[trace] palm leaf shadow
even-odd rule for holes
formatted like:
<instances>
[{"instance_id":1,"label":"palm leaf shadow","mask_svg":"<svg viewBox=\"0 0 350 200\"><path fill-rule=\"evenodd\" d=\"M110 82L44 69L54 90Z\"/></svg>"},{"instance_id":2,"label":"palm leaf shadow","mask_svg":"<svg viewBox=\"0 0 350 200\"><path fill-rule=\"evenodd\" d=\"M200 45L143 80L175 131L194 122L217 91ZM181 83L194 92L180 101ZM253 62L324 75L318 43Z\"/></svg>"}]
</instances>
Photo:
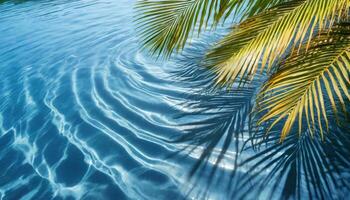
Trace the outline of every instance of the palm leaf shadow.
<instances>
[{"instance_id":1,"label":"palm leaf shadow","mask_svg":"<svg viewBox=\"0 0 350 200\"><path fill-rule=\"evenodd\" d=\"M279 131L282 126L282 123L273 130L268 137L264 134L258 132L249 139L255 144L244 148L245 150L255 148L256 153L239 164L240 167L246 167L248 175L241 180L238 187L240 191L239 195L235 194L235 197L241 199L251 198L248 192L253 189L259 194L263 194L269 199L275 198L282 199L343 199L350 194L350 160L348 159L350 155L350 135L348 131L350 127L350 122L345 115L338 116L343 120L341 127L334 119L330 125L330 130L323 140L318 136L313 136L311 132L306 128L300 136L297 128L289 135L283 143L279 143ZM314 132L319 133L320 129Z\"/></svg>"},{"instance_id":2,"label":"palm leaf shadow","mask_svg":"<svg viewBox=\"0 0 350 200\"><path fill-rule=\"evenodd\" d=\"M193 92L186 96L187 101L182 106L188 109L186 113L179 114L175 116L185 122L179 125L184 133L173 141L185 145L178 153L187 156L194 152L199 152L199 156L189 173L189 178L195 181L206 176L207 183L201 194L196 194L198 199L204 199L208 197L211 186L221 180L225 180L227 196L232 199L247 199L259 197L283 199L301 199L305 198L314 199L341 199L346 197L350 190L350 135L347 131L350 127L349 119L345 116L341 116L343 123L341 127L334 119L330 124L330 129L324 140L311 134L306 128L300 138L297 128L287 137L283 143L279 143L282 124L279 124L266 136L267 123L260 127L255 125L260 116L250 114L254 108L256 94L265 80L263 75L258 76L255 80L246 86L238 89L228 90L221 88L209 89L214 87L212 72L201 67L201 63L205 50L206 44L201 44L199 48L189 49L178 61L180 66L174 73L174 77L189 88L193 88ZM220 169L224 168L228 158L233 165L229 179L219 179L226 175ZM193 192L195 186L188 191L188 195ZM319 129L313 133L317 136Z\"/></svg>"},{"instance_id":3,"label":"palm leaf shadow","mask_svg":"<svg viewBox=\"0 0 350 200\"><path fill-rule=\"evenodd\" d=\"M233 163L233 169L238 163L238 156L241 150L244 138L251 134L249 125L251 120L250 114L253 107L255 96L263 82L263 76L259 75L247 86L232 90L228 90L224 88L219 88L215 86L213 81L215 74L211 71L203 67L201 62L208 46L206 43L196 44L196 48L186 48L184 53L177 61L179 66L173 73L173 78L192 90L186 97L186 101L182 106L190 111L178 114L174 117L186 121L178 126L183 130L183 134L172 141L176 143L184 144L183 148L177 153L187 156L197 152L199 153L198 158L187 176L194 181L206 174L208 178L206 186L203 190L203 194L197 194L197 198L204 198L206 197L211 185L218 181L223 174L219 174L219 168L225 168L224 163L228 160ZM236 170L232 170L229 181L232 182L235 176ZM191 193L194 187L188 192Z\"/></svg>"}]
</instances>

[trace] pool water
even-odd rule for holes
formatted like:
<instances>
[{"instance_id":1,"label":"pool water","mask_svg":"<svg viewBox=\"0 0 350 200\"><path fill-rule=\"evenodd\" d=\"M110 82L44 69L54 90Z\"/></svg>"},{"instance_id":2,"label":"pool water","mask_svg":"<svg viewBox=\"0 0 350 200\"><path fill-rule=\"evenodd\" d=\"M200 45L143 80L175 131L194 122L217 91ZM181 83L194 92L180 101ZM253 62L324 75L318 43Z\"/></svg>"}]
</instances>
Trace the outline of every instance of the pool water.
<instances>
[{"instance_id":1,"label":"pool water","mask_svg":"<svg viewBox=\"0 0 350 200\"><path fill-rule=\"evenodd\" d=\"M0 199L168 199L196 198L188 194L192 188L203 188L207 180L198 178L195 182L189 182L188 172L199 157L195 155L182 157L172 156L182 148L181 144L168 142L175 137L184 133L179 125L183 119L174 115L186 111L183 105L187 101L186 97L194 89L174 77L172 72L178 64L177 60L157 61L141 50L133 22L134 12L133 8L134 0L12 0L0 2L0 154ZM210 198L220 199L222 192L212 189L209 193Z\"/></svg>"}]
</instances>

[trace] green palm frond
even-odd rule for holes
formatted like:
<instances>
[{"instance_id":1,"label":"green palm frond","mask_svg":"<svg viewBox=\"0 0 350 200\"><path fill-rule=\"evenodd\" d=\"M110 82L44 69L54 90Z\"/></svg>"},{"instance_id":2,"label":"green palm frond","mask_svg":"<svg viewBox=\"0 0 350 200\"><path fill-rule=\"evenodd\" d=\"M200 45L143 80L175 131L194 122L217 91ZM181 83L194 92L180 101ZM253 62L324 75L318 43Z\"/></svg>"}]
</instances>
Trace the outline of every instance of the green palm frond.
<instances>
[{"instance_id":1,"label":"green palm frond","mask_svg":"<svg viewBox=\"0 0 350 200\"><path fill-rule=\"evenodd\" d=\"M213 68L217 75L216 83L225 83L232 84L237 78L241 79L251 78L256 72L261 65L261 71L267 66L268 70L275 63L277 59L284 55L289 48L310 40L315 32L319 30L329 29L336 20L347 14L350 5L350 1L346 0L294 0L276 6L266 11L247 19L236 27L208 53L206 60L206 65Z\"/></svg>"},{"instance_id":2,"label":"green palm frond","mask_svg":"<svg viewBox=\"0 0 350 200\"><path fill-rule=\"evenodd\" d=\"M207 26L214 17L217 21L224 13L228 4L228 0L159 0L161 1L153 0L149 1L139 1L136 6L139 15L136 20L139 25L140 35L146 48L148 46L151 52L160 54L164 52L166 57L170 56L174 50L178 51L183 49L187 40L193 31L198 22L199 31Z\"/></svg>"},{"instance_id":3,"label":"green palm frond","mask_svg":"<svg viewBox=\"0 0 350 200\"><path fill-rule=\"evenodd\" d=\"M330 33L323 33L311 42L311 47L306 51L306 45L303 47L302 54L298 54L297 50L281 65L279 70L270 78L264 86L258 99L258 110L261 112L266 111L267 113L261 118L260 123L268 121L272 119L273 121L271 128L283 119L285 120L281 135L281 141L285 138L292 128L295 121L299 121L299 132L301 132L303 120L306 120L309 129L314 130L316 125L320 130L321 137L323 134L323 127L328 128L327 111L325 107L325 96L328 96L330 103L335 114L338 111L335 99L339 99L341 107L345 111L346 107L344 103L346 99L350 99L349 91L350 51L350 24L344 23L334 27Z\"/></svg>"},{"instance_id":4,"label":"green palm frond","mask_svg":"<svg viewBox=\"0 0 350 200\"><path fill-rule=\"evenodd\" d=\"M149 49L151 53L161 55L163 52L165 57L169 57L174 51L174 50L178 52L183 49L187 41L195 31L193 29L198 28L198 34L210 24L213 27L217 26L219 22L222 18L227 19L231 13L235 12L235 16L242 16L239 18L244 18L260 12L278 3L286 1L287 0L149 0L147 1L138 1L136 6L137 14L136 20L139 32L145 47Z\"/></svg>"},{"instance_id":5,"label":"green palm frond","mask_svg":"<svg viewBox=\"0 0 350 200\"><path fill-rule=\"evenodd\" d=\"M291 0L237 0L233 1L231 0L228 5L228 9L233 10L235 12L234 16L236 16L240 14L243 15L239 18L243 19L254 16L255 15L266 10L267 9L279 4L290 1ZM229 14L232 12L228 12Z\"/></svg>"}]
</instances>

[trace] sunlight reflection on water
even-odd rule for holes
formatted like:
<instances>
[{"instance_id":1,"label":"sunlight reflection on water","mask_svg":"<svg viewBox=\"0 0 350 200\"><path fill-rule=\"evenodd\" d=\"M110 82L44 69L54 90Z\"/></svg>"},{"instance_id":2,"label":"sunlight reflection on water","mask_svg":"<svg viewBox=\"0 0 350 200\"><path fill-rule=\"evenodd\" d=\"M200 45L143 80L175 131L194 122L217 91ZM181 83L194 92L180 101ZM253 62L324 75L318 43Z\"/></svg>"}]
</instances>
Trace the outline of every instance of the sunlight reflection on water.
<instances>
[{"instance_id":1,"label":"sunlight reflection on water","mask_svg":"<svg viewBox=\"0 0 350 200\"><path fill-rule=\"evenodd\" d=\"M0 167L0 199L60 199L65 198L82 199L168 199L183 198L191 185L186 178L187 171L199 156L195 155L186 158L168 157L179 149L181 145L165 142L175 136L181 134L181 130L177 125L181 119L172 118L172 114L189 110L179 105L186 101L186 94L190 93L192 89L170 78L170 73L175 66L174 62L156 62L139 51L138 42L132 24L133 6L134 0L105 0L101 1L89 0L68 1L64 0L50 1L46 0L36 1L5 1L0 4L0 41L1 77L0 92ZM221 193L212 190L210 196L219 199ZM206 183L204 179L195 183L199 188Z\"/></svg>"}]
</instances>

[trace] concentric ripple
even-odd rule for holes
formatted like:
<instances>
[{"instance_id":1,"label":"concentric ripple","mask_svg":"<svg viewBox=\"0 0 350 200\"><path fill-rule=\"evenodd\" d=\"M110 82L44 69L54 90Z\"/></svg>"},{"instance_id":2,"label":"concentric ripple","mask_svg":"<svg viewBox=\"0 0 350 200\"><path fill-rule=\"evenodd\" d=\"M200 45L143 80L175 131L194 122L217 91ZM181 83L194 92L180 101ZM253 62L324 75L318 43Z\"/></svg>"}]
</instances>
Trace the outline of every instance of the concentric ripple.
<instances>
[{"instance_id":1,"label":"concentric ripple","mask_svg":"<svg viewBox=\"0 0 350 200\"><path fill-rule=\"evenodd\" d=\"M182 132L177 125L179 119L171 117L173 113L181 112L183 107L179 106L185 99L185 94L191 92L189 88L171 79L170 72L175 66L172 62L156 62L140 51L137 39L132 25L133 7L134 0L77 0L73 1L61 0L20 1L11 0L0 2L0 56L1 64L0 79L0 199L167 199L182 199L191 187L186 178L186 172L197 159L168 157L182 147L166 142Z\"/></svg>"}]
</instances>

